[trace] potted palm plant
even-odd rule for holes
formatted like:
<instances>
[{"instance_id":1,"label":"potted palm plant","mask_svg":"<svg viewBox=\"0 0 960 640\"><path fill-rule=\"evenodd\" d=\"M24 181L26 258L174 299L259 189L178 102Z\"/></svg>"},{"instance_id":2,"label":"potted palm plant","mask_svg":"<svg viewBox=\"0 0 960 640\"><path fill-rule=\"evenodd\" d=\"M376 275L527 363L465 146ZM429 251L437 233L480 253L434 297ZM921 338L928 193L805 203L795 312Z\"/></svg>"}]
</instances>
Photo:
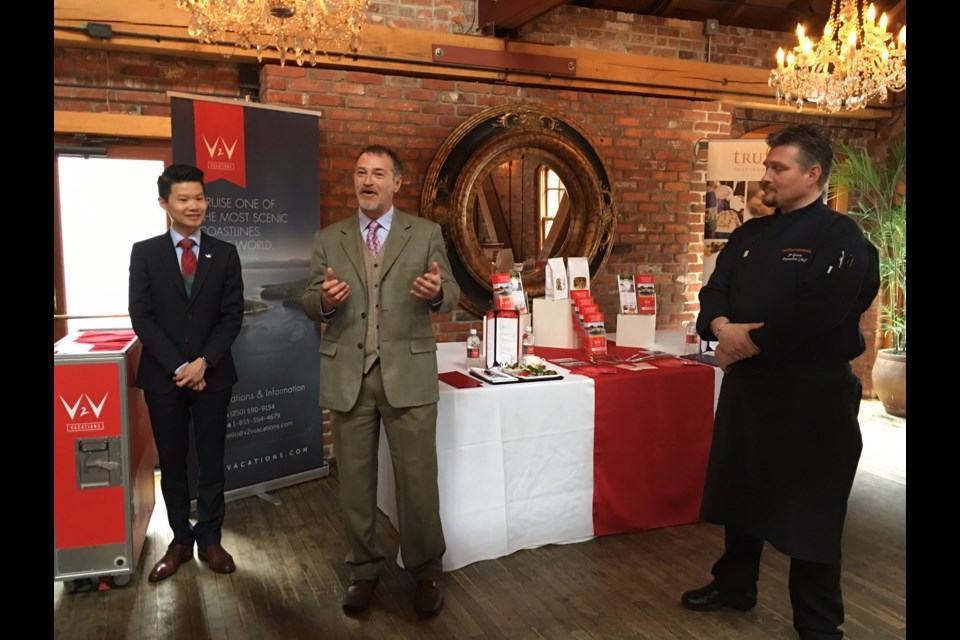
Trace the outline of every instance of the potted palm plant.
<instances>
[{"instance_id":1,"label":"potted palm plant","mask_svg":"<svg viewBox=\"0 0 960 640\"><path fill-rule=\"evenodd\" d=\"M832 183L836 194L845 191L851 204L848 214L858 221L866 236L878 248L881 284L880 322L879 329L883 338L872 373L873 385L888 414L906 416L906 347L907 343L906 306L906 143L903 139L889 145L888 154L878 162L866 152L841 145L840 150L843 159L838 162Z\"/></svg>"}]
</instances>

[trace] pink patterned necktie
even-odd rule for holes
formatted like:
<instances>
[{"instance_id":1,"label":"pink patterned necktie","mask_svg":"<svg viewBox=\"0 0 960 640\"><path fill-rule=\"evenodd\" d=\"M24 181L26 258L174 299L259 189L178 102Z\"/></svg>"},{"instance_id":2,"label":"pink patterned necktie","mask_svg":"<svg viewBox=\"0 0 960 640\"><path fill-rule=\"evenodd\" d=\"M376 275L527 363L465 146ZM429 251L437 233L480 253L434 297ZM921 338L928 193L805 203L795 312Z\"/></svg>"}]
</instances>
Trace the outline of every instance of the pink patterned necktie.
<instances>
[{"instance_id":1,"label":"pink patterned necktie","mask_svg":"<svg viewBox=\"0 0 960 640\"><path fill-rule=\"evenodd\" d=\"M366 240L366 244L372 256L376 256L381 248L380 242L378 236L377 231L380 226L377 221L371 221L368 226Z\"/></svg>"}]
</instances>

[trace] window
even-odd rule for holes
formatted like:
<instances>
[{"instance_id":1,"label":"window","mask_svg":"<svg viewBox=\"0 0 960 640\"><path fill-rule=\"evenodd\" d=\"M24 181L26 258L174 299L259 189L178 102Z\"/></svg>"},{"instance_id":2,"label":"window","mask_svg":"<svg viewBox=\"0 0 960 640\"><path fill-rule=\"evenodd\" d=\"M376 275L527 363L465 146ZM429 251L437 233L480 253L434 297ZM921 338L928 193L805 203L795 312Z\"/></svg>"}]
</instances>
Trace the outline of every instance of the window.
<instances>
[{"instance_id":1,"label":"window","mask_svg":"<svg viewBox=\"0 0 960 640\"><path fill-rule=\"evenodd\" d=\"M543 249L550 237L550 231L559 214L561 205L566 195L566 190L559 176L546 165L541 165L538 170L538 179L540 202L539 213L540 227L539 248Z\"/></svg>"},{"instance_id":2,"label":"window","mask_svg":"<svg viewBox=\"0 0 960 640\"><path fill-rule=\"evenodd\" d=\"M67 332L85 328L118 328L130 326L127 310L129 256L134 242L163 233L167 228L166 217L157 202L157 179L164 169L164 161L72 157L62 156L57 159L57 169L60 210L59 220L62 248L65 307L60 304L60 313L68 314Z\"/></svg>"}]
</instances>

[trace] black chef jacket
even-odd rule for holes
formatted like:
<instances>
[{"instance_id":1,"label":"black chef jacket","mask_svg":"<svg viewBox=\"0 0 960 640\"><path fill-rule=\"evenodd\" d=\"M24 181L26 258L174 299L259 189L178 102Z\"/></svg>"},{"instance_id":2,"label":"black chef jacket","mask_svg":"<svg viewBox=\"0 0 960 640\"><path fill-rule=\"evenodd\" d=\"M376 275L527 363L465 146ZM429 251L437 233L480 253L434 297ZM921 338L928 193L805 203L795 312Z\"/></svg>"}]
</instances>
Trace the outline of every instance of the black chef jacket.
<instances>
[{"instance_id":1,"label":"black chef jacket","mask_svg":"<svg viewBox=\"0 0 960 640\"><path fill-rule=\"evenodd\" d=\"M736 230L718 256L716 269L700 294L701 310L697 322L699 334L706 340L717 340L710 330L710 321L721 315L736 323L765 322L763 327L750 333L761 354L734 364L723 378L701 510L702 520L741 527L791 556L818 562L838 562L846 506L862 447L858 421L861 384L848 363L866 349L859 327L860 316L874 300L880 283L876 252L853 220L828 208L819 200L796 211L752 219Z\"/></svg>"}]
</instances>

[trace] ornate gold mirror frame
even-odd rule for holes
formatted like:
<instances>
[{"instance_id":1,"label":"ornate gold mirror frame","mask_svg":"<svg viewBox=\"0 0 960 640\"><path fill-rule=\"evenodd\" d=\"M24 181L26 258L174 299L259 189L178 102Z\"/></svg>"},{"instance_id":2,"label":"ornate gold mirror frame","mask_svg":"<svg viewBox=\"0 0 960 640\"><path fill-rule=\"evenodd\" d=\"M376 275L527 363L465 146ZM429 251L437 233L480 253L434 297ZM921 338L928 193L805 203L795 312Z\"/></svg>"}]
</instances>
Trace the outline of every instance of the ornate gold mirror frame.
<instances>
[{"instance_id":1,"label":"ornate gold mirror frame","mask_svg":"<svg viewBox=\"0 0 960 640\"><path fill-rule=\"evenodd\" d=\"M567 200L562 227L543 255L515 259L526 263L521 280L530 299L544 295L545 262L547 257L587 257L592 276L602 268L612 250L617 213L613 191L603 163L585 132L560 114L538 104L522 102L491 108L477 114L459 126L440 148L426 176L421 197L421 215L437 222L443 229L453 273L462 289L461 305L474 314L482 315L492 307L492 275L495 267L478 237L476 215L481 194L493 171L525 158L548 167L560 178ZM526 178L520 186L525 195L535 194L536 188Z\"/></svg>"}]
</instances>

